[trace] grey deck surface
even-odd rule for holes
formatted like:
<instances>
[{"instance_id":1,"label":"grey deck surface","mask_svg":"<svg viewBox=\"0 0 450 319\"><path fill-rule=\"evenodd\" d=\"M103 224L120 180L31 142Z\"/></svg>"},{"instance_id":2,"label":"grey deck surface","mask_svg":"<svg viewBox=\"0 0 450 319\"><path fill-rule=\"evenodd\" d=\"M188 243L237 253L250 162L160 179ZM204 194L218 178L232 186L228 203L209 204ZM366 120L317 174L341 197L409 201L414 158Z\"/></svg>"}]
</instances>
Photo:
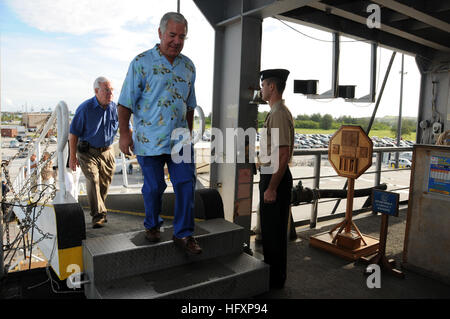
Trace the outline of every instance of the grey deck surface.
<instances>
[{"instance_id":1,"label":"grey deck surface","mask_svg":"<svg viewBox=\"0 0 450 319\"><path fill-rule=\"evenodd\" d=\"M107 222L104 227L96 229L92 229L92 218L90 215L89 209L84 209L85 216L86 232L86 238L91 238L117 234L127 232L139 231L145 229L143 224L144 220L144 216L125 214L126 213L109 212L107 215ZM165 221L163 226L171 226L171 221Z\"/></svg>"},{"instance_id":2,"label":"grey deck surface","mask_svg":"<svg viewBox=\"0 0 450 319\"><path fill-rule=\"evenodd\" d=\"M363 273L367 265L359 261L352 262L322 250L309 246L309 236L329 230L342 219L338 219L330 225L324 226L318 225L317 229L300 231L297 227L297 233L299 237L296 242L289 242L288 247L287 280L284 290L273 290L265 294L258 296L258 298L319 299L325 298L330 299L409 299L450 298L450 285L423 275L406 269L402 269L405 275L405 279L400 279L382 271L381 278L381 288L367 288L367 278ZM402 209L397 217L390 217L386 251L386 256L395 260L397 269L401 267L406 222L407 209ZM368 213L352 219L363 234L379 238L379 234L381 222L381 216ZM253 243L255 250L260 252L262 248L258 245Z\"/></svg>"},{"instance_id":3,"label":"grey deck surface","mask_svg":"<svg viewBox=\"0 0 450 319\"><path fill-rule=\"evenodd\" d=\"M338 299L356 298L383 299L450 298L450 286L442 282L404 268L405 279L399 279L383 272L381 278L381 288L368 289L366 282L367 278L364 274L365 264L358 261L352 262L329 253L309 246L309 237L313 235L330 229L342 219L338 219L325 225L319 223L317 229L297 228L298 239L294 242L289 242L288 249L287 281L284 290L272 290L254 298L271 299L321 299L325 298ZM143 230L143 216L136 216L112 212L108 214L108 222L104 228L98 229L92 229L91 218L86 210L86 238ZM404 209L399 212L399 217L390 217L386 255L396 261L397 267L401 267L406 219L406 210ZM363 234L370 235L378 238L380 229L381 217L367 213L354 218L355 223ZM251 237L251 246L255 257L262 259L262 247L255 242L255 236ZM168 227L167 231L170 232L171 220L166 220L164 226Z\"/></svg>"}]
</instances>

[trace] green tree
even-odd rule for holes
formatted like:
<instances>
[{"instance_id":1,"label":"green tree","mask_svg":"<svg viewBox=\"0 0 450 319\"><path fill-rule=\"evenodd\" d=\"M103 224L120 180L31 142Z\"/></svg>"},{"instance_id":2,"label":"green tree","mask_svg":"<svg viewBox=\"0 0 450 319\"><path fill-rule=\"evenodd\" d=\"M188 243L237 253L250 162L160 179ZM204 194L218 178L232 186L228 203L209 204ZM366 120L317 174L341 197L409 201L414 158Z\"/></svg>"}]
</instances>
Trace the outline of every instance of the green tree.
<instances>
[{"instance_id":1,"label":"green tree","mask_svg":"<svg viewBox=\"0 0 450 319\"><path fill-rule=\"evenodd\" d=\"M416 126L417 124L415 120L406 119L402 119L401 134L402 135L407 135L411 133L416 131ZM391 128L391 132L393 133L396 138L397 136L398 124L394 124Z\"/></svg>"},{"instance_id":2,"label":"green tree","mask_svg":"<svg viewBox=\"0 0 450 319\"><path fill-rule=\"evenodd\" d=\"M310 118L312 121L320 123L322 117L320 113L314 113L316 114L312 114Z\"/></svg>"},{"instance_id":3,"label":"green tree","mask_svg":"<svg viewBox=\"0 0 450 319\"><path fill-rule=\"evenodd\" d=\"M318 129L319 127L319 123L315 122L311 120L295 120L294 123L295 128L301 128L314 129Z\"/></svg>"},{"instance_id":4,"label":"green tree","mask_svg":"<svg viewBox=\"0 0 450 319\"><path fill-rule=\"evenodd\" d=\"M301 114L303 115L297 115L296 120L304 121L311 120L310 116L306 114Z\"/></svg>"},{"instance_id":5,"label":"green tree","mask_svg":"<svg viewBox=\"0 0 450 319\"><path fill-rule=\"evenodd\" d=\"M211 111L207 117L205 117L205 124L208 125L208 124L211 125L212 114Z\"/></svg>"},{"instance_id":6,"label":"green tree","mask_svg":"<svg viewBox=\"0 0 450 319\"><path fill-rule=\"evenodd\" d=\"M323 129L327 130L332 128L333 122L334 121L332 116L329 114L325 114L321 119L320 124L320 128Z\"/></svg>"}]
</instances>

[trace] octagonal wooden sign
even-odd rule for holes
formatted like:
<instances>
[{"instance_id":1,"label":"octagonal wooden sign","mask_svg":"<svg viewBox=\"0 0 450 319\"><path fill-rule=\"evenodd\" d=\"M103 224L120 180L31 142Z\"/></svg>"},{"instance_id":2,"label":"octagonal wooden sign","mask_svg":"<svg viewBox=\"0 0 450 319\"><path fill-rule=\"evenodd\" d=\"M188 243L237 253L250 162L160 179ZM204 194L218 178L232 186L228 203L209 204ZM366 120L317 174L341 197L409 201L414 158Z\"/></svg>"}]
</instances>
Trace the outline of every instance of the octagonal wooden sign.
<instances>
[{"instance_id":1,"label":"octagonal wooden sign","mask_svg":"<svg viewBox=\"0 0 450 319\"><path fill-rule=\"evenodd\" d=\"M329 142L328 157L331 164L336 171L341 176L356 179L368 169L372 164L373 144L371 140L360 126L343 125L332 137Z\"/></svg>"}]
</instances>

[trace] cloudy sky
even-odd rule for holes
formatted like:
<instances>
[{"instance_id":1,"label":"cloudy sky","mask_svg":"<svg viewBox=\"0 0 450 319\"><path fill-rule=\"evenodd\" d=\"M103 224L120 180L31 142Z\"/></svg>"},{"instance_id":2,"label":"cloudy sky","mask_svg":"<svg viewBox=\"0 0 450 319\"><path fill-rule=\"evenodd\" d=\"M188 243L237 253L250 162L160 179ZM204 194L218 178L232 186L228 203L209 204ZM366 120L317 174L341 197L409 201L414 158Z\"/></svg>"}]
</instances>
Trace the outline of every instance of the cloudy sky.
<instances>
[{"instance_id":1,"label":"cloudy sky","mask_svg":"<svg viewBox=\"0 0 450 319\"><path fill-rule=\"evenodd\" d=\"M113 0L0 0L1 103L2 111L36 111L53 109L60 100L65 100L72 112L85 100L93 96L92 84L97 76L103 75L111 79L116 89L115 96L116 102L130 61L138 54L152 47L159 42L157 30L161 16L168 11L176 11L178 1L136 0L119 1ZM285 95L286 102L294 116L298 114L327 113L334 115L371 116L375 103L348 103L340 99L315 101L298 94L293 94L293 79L319 79L319 94L331 88L331 34L304 26L287 23L304 34L299 33L274 18L264 19L261 60L261 68L288 68L291 72ZM193 60L197 69L196 91L198 105L202 106L207 115L211 110L213 69L214 31L191 0L181 0L181 11L189 21L189 33L183 52ZM370 44L342 37L339 83L343 85L356 85L356 98L369 94ZM405 55L405 69L403 107L403 116L417 116L420 81L420 76L413 57ZM401 55L397 54L378 112L379 116L398 115L400 83L400 67ZM377 83L380 88L391 54L389 50L379 49L378 79ZM268 106L259 106L260 111L268 110Z\"/></svg>"}]
</instances>

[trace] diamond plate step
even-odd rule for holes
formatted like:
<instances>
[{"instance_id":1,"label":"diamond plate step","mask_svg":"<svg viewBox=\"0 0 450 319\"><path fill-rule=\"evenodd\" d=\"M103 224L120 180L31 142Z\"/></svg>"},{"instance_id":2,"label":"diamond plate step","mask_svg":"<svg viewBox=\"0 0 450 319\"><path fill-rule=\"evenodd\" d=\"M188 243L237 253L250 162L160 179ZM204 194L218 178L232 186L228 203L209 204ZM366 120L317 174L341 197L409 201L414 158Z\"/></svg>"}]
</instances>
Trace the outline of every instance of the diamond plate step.
<instances>
[{"instance_id":1,"label":"diamond plate step","mask_svg":"<svg viewBox=\"0 0 450 319\"><path fill-rule=\"evenodd\" d=\"M154 299L158 298L197 299L210 299L247 298L261 294L269 290L269 266L259 260L244 253L204 260L189 264L115 280L96 285L87 298L118 299L122 298L131 299Z\"/></svg>"},{"instance_id":2,"label":"diamond plate step","mask_svg":"<svg viewBox=\"0 0 450 319\"><path fill-rule=\"evenodd\" d=\"M173 229L166 229L161 234L161 242L151 244L145 238L145 231L133 232L87 239L83 241L83 252L84 272L92 284L86 285L85 290L93 289L94 285L113 280L185 264L235 253L241 253L243 249L244 237L244 229L240 226L220 218L196 223L194 235L204 251L199 255L189 255L172 242Z\"/></svg>"}]
</instances>

